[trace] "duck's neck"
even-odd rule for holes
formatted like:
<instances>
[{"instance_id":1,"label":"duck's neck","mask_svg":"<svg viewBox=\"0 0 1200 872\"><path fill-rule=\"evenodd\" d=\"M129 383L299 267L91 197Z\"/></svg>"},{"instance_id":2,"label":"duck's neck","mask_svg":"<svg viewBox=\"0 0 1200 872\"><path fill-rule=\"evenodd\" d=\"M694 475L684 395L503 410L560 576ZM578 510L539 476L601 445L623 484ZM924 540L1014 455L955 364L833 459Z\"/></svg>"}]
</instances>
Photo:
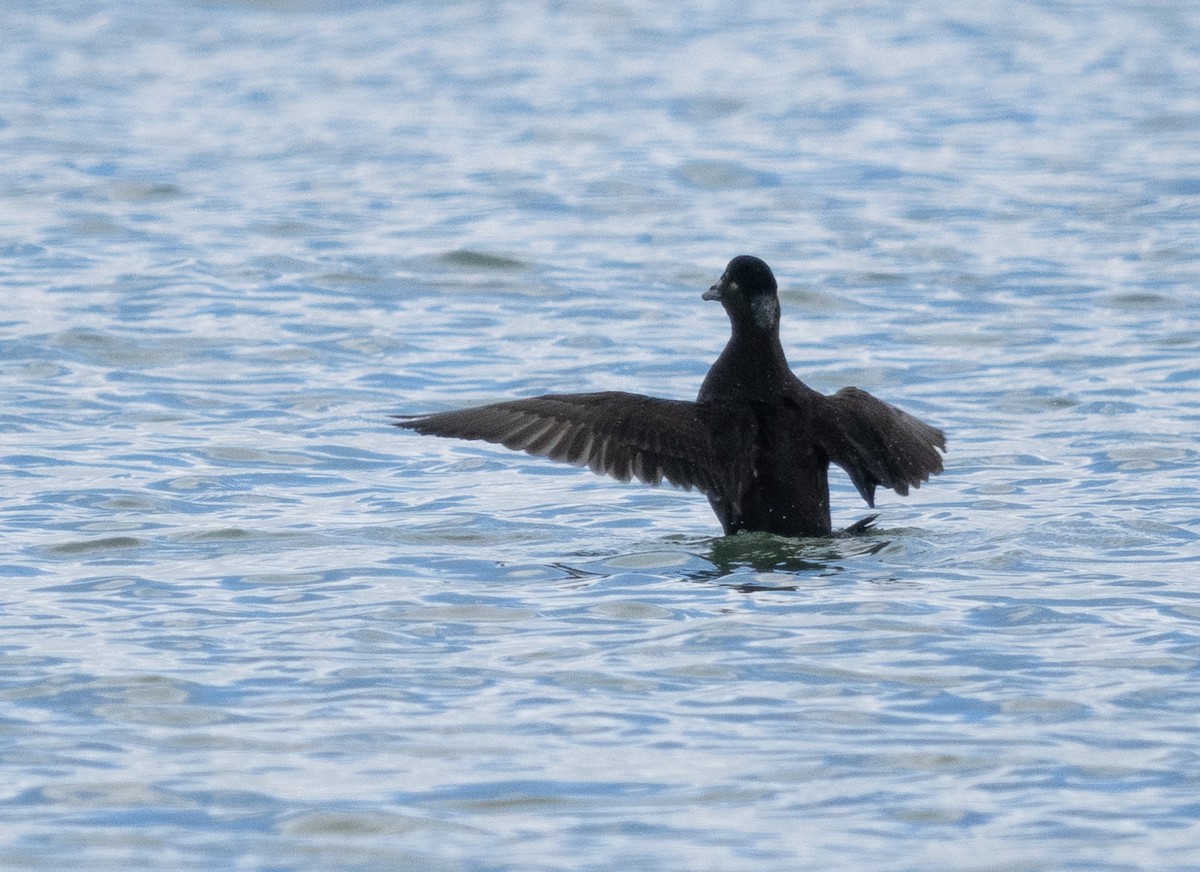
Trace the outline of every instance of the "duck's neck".
<instances>
[{"instance_id":1,"label":"duck's neck","mask_svg":"<svg viewBox=\"0 0 1200 872\"><path fill-rule=\"evenodd\" d=\"M748 402L777 400L782 393L790 371L777 330L763 330L750 325L735 325L731 337L721 355L711 368L701 388L698 398L698 402Z\"/></svg>"}]
</instances>

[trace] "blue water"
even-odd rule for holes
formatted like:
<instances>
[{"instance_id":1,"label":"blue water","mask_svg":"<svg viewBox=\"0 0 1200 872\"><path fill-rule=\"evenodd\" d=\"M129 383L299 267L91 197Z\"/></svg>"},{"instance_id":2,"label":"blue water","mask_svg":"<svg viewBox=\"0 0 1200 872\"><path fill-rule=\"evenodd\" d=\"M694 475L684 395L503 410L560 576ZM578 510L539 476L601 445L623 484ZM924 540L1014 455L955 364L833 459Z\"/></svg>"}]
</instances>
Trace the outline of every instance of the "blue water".
<instances>
[{"instance_id":1,"label":"blue water","mask_svg":"<svg viewBox=\"0 0 1200 872\"><path fill-rule=\"evenodd\" d=\"M844 870L1194 870L1200 867L1200 13L1197 3L606 3L14 2L0 18L0 819L0 867L13 869ZM798 374L821 391L855 383L948 431L947 472L905 499L883 493L874 535L823 542L722 538L702 496L617 483L494 447L418 437L388 428L385 416L558 391L621 389L690 399L728 334L723 312L698 298L736 253L762 255L781 277L785 347ZM843 474L834 475L834 523L846 525L868 512Z\"/></svg>"}]
</instances>

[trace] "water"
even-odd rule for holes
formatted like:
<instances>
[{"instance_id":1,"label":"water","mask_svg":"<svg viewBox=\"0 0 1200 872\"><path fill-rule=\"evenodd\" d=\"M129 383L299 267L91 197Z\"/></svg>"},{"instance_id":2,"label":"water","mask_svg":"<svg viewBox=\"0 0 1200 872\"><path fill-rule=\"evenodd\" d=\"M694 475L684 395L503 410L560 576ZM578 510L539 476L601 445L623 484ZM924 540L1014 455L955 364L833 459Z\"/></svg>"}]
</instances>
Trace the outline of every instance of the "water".
<instances>
[{"instance_id":1,"label":"water","mask_svg":"<svg viewBox=\"0 0 1200 872\"><path fill-rule=\"evenodd\" d=\"M0 500L0 866L16 869L972 869L1200 870L1200 534L1199 462L1200 7L1193 3L650 4L213 2L44 4L18 1L0 13L0 306L3 490ZM782 278L785 346L797 373L822 391L855 383L948 430L947 472L906 499L882 494L880 530L853 541L725 540L701 496L618 484L496 448L400 434L385 416L554 391L625 389L688 399L726 338L724 314L698 299L733 254L762 255ZM833 490L835 524L849 524L867 511L840 473Z\"/></svg>"}]
</instances>

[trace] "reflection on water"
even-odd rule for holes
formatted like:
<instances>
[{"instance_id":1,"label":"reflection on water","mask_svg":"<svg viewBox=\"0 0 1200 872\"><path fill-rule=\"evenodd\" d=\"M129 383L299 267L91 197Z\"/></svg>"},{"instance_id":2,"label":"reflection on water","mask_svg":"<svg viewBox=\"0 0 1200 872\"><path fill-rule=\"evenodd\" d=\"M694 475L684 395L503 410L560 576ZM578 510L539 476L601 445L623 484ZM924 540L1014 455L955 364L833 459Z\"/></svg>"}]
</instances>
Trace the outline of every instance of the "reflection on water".
<instances>
[{"instance_id":1,"label":"reflection on water","mask_svg":"<svg viewBox=\"0 0 1200 872\"><path fill-rule=\"evenodd\" d=\"M713 541L706 558L713 564L713 574L698 574L697 579L719 579L740 574L744 570L767 574L783 573L822 574L839 571L836 565L842 561L852 561L858 557L876 554L888 546L889 540L885 532L871 530L831 539L797 540L757 533L718 538ZM749 592L758 588L751 582L745 582L739 588Z\"/></svg>"}]
</instances>

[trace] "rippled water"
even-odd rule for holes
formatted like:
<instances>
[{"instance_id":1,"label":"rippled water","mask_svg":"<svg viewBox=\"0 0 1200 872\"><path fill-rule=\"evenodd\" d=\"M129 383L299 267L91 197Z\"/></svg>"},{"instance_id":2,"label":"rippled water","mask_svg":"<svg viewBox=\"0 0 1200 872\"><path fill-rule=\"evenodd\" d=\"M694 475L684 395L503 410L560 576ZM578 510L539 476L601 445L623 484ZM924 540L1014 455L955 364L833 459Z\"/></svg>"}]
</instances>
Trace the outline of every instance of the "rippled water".
<instances>
[{"instance_id":1,"label":"rippled water","mask_svg":"<svg viewBox=\"0 0 1200 872\"><path fill-rule=\"evenodd\" d=\"M1200 296L1200 10L1195 3L786 4L230 2L40 4L8 3L0 52L0 455L0 865L6 868L603 869L1196 869L1200 831ZM417 437L388 428L385 416L554 391L621 389L689 399L727 336L724 314L698 299L733 254L762 255L781 276L787 350L798 374L823 391L855 383L948 430L947 472L906 499L884 493L877 533L825 542L722 538L703 497L620 484L492 447ZM848 524L868 511L840 473L833 494L835 523Z\"/></svg>"}]
</instances>

